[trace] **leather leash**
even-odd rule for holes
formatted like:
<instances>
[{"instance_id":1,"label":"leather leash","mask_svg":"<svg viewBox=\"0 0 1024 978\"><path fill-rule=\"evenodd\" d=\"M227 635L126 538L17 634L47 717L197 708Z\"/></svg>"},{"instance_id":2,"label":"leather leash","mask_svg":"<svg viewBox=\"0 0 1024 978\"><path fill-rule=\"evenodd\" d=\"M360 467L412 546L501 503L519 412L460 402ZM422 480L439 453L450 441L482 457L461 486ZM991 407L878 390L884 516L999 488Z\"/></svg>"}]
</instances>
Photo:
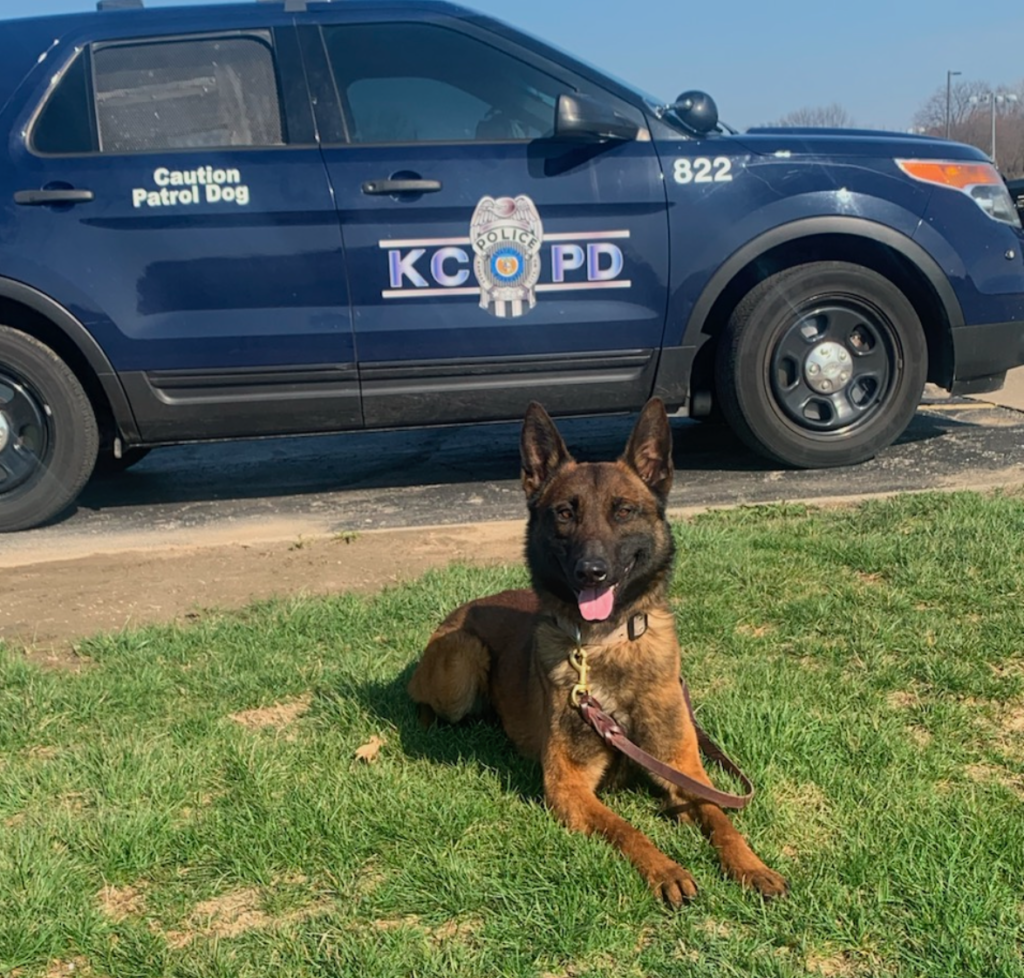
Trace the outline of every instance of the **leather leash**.
<instances>
[{"instance_id":1,"label":"leather leash","mask_svg":"<svg viewBox=\"0 0 1024 978\"><path fill-rule=\"evenodd\" d=\"M695 779L659 760L632 742L614 719L606 713L590 692L588 680L588 664L578 627L574 636L576 647L570 652L569 663L579 675L579 682L572 687L569 700L579 709L582 716L607 743L649 771L700 799L709 801L723 808L742 809L751 801L755 792L751 781L721 748L713 741L696 720L686 682L680 678L683 696L689 717L694 726L700 749L708 759L738 779L744 786L745 794L739 795L721 791ZM665 812L670 815L678 812L682 806L674 806Z\"/></svg>"}]
</instances>

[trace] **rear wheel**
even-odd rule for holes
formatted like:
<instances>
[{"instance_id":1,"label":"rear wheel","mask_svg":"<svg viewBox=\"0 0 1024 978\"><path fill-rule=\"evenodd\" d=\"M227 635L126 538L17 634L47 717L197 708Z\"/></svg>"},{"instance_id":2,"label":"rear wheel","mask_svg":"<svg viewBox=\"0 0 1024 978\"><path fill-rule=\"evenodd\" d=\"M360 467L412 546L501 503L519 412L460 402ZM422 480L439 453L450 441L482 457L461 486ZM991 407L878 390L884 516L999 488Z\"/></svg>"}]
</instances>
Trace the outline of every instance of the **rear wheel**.
<instances>
[{"instance_id":1,"label":"rear wheel","mask_svg":"<svg viewBox=\"0 0 1024 978\"><path fill-rule=\"evenodd\" d=\"M0 533L35 527L60 513L77 497L93 470L98 450L98 431L93 409L77 377L53 350L32 337L10 327L0 326Z\"/></svg>"},{"instance_id":2,"label":"rear wheel","mask_svg":"<svg viewBox=\"0 0 1024 978\"><path fill-rule=\"evenodd\" d=\"M811 468L853 464L869 459L904 432L917 408L927 373L927 347L919 316L902 292L888 279L862 266L841 262L817 262L785 270L758 284L738 305L728 323L716 354L716 386L723 413L740 438L750 447L769 458L788 465Z\"/></svg>"}]
</instances>

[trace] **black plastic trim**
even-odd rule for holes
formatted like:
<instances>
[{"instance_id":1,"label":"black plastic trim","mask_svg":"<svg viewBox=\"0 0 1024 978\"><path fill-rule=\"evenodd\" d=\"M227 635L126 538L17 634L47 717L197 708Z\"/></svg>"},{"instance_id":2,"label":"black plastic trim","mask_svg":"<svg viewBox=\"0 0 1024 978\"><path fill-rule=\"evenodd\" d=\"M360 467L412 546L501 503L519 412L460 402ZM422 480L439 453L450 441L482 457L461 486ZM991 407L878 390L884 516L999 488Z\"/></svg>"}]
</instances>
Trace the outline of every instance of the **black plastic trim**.
<instances>
[{"instance_id":1,"label":"black plastic trim","mask_svg":"<svg viewBox=\"0 0 1024 978\"><path fill-rule=\"evenodd\" d=\"M316 128L297 31L293 25L272 28L275 57L275 69L277 73L282 108L286 129L286 141L289 146L308 146L317 144Z\"/></svg>"},{"instance_id":2,"label":"black plastic trim","mask_svg":"<svg viewBox=\"0 0 1024 978\"><path fill-rule=\"evenodd\" d=\"M951 388L950 393L955 396L962 396L988 393L1001 390L1005 383L1006 371L1001 371L993 374L961 381L954 381Z\"/></svg>"},{"instance_id":3,"label":"black plastic trim","mask_svg":"<svg viewBox=\"0 0 1024 978\"><path fill-rule=\"evenodd\" d=\"M0 297L9 298L31 309L48 320L64 334L83 356L96 376L106 396L117 427L130 443L138 442L139 433L127 394L112 365L91 333L65 308L43 293L21 282L0 277Z\"/></svg>"},{"instance_id":4,"label":"black plastic trim","mask_svg":"<svg viewBox=\"0 0 1024 978\"><path fill-rule=\"evenodd\" d=\"M738 249L718 268L701 293L689 317L680 346L665 348L662 352L654 390L671 403L689 403L693 362L699 349L708 338L703 333L712 309L736 277L752 263L775 248L807 238L828 235L859 238L891 248L916 266L934 288L954 333L964 325L964 316L954 290L937 262L916 242L890 227L866 219L832 216L820 216L791 222L769 230Z\"/></svg>"},{"instance_id":5,"label":"black plastic trim","mask_svg":"<svg viewBox=\"0 0 1024 978\"><path fill-rule=\"evenodd\" d=\"M653 352L650 348L609 352L547 354L542 357L532 356L506 356L466 359L411 360L407 361L382 361L360 364L360 374L365 383L380 379L415 379L429 376L439 379L526 373L535 374L553 369L560 371L567 369L614 369L643 367L651 358Z\"/></svg>"},{"instance_id":6,"label":"black plastic trim","mask_svg":"<svg viewBox=\"0 0 1024 978\"><path fill-rule=\"evenodd\" d=\"M984 393L999 390L1003 385L1006 371L1024 364L1024 321L1012 321L1003 323L966 325L952 331L952 339L955 363L955 372L951 389L952 394Z\"/></svg>"},{"instance_id":7,"label":"black plastic trim","mask_svg":"<svg viewBox=\"0 0 1024 978\"><path fill-rule=\"evenodd\" d=\"M461 423L520 419L531 399L541 401L551 414L583 414L638 410L646 400L652 388L657 359L652 349L582 354L551 354L540 357L510 357L367 364L360 367L366 427L395 427L407 425Z\"/></svg>"},{"instance_id":8,"label":"black plastic trim","mask_svg":"<svg viewBox=\"0 0 1024 978\"><path fill-rule=\"evenodd\" d=\"M661 352L652 396L661 397L670 411L689 405L691 399L690 390L690 380L694 360L697 352L695 347L689 346L665 347Z\"/></svg>"},{"instance_id":9,"label":"black plastic trim","mask_svg":"<svg viewBox=\"0 0 1024 978\"><path fill-rule=\"evenodd\" d=\"M964 324L963 312L953 289L938 263L919 245L905 235L885 225L867 219L833 216L820 216L791 222L771 229L746 244L727 259L711 278L695 304L684 333L683 344L694 344L714 305L735 277L757 258L778 247L804 238L827 235L857 237L889 247L911 261L928 279L943 306L950 326L956 328Z\"/></svg>"},{"instance_id":10,"label":"black plastic trim","mask_svg":"<svg viewBox=\"0 0 1024 978\"><path fill-rule=\"evenodd\" d=\"M215 370L203 369L165 370L149 371L144 374L155 391L166 392L167 398L199 399L219 396L218 392L228 392L242 388L263 391L285 391L311 385L331 386L348 379L355 380L357 373L354 363L322 366L258 367L223 368Z\"/></svg>"},{"instance_id":11,"label":"black plastic trim","mask_svg":"<svg viewBox=\"0 0 1024 978\"><path fill-rule=\"evenodd\" d=\"M354 364L315 366L292 366L277 368L228 368L217 370L184 370L122 373L121 379L136 411L143 444L160 444L211 439L341 431L363 427L358 376Z\"/></svg>"}]
</instances>

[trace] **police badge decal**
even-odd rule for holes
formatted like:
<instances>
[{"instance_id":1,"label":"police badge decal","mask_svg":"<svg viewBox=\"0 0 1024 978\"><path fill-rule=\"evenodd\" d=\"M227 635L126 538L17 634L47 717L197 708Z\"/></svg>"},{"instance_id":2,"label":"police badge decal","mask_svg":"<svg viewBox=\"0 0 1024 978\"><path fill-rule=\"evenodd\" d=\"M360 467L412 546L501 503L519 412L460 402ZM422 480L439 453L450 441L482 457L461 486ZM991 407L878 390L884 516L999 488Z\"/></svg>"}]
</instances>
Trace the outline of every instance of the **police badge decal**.
<instances>
[{"instance_id":1,"label":"police badge decal","mask_svg":"<svg viewBox=\"0 0 1024 978\"><path fill-rule=\"evenodd\" d=\"M534 203L527 195L514 197L484 197L478 202L471 221L470 234L475 255L474 272L480 287L480 307L499 317L520 317L536 305L535 288L541 273L540 251L543 239L542 223Z\"/></svg>"}]
</instances>

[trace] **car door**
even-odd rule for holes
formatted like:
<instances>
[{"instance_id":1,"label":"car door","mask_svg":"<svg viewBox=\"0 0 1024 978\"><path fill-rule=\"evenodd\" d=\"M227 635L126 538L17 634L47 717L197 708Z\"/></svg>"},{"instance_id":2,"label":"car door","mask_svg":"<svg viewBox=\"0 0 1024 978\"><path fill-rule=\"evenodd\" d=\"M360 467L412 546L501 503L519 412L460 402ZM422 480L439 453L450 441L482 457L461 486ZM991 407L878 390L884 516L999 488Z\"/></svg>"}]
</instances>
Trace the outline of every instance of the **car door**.
<instances>
[{"instance_id":1,"label":"car door","mask_svg":"<svg viewBox=\"0 0 1024 978\"><path fill-rule=\"evenodd\" d=\"M320 134L344 237L365 419L368 426L446 422L520 417L530 399L540 399L553 413L577 413L637 408L649 396L664 326L668 253L666 203L658 158L649 139L587 144L553 138L558 96L579 91L610 102L646 136L643 113L509 40L466 21L442 17L411 23L384 13L369 23L340 8L316 14L321 26L304 28L303 47L317 106Z\"/></svg>"},{"instance_id":2,"label":"car door","mask_svg":"<svg viewBox=\"0 0 1024 978\"><path fill-rule=\"evenodd\" d=\"M67 305L89 328L123 380L144 442L348 428L362 425L342 244L333 198L316 137L294 29L283 14L263 6L226 15L228 26L200 33L152 32L144 36L65 38L71 54L38 111L27 110L23 126L29 137L11 147L20 188L11 205L18 254L4 256L4 271Z\"/></svg>"}]
</instances>

